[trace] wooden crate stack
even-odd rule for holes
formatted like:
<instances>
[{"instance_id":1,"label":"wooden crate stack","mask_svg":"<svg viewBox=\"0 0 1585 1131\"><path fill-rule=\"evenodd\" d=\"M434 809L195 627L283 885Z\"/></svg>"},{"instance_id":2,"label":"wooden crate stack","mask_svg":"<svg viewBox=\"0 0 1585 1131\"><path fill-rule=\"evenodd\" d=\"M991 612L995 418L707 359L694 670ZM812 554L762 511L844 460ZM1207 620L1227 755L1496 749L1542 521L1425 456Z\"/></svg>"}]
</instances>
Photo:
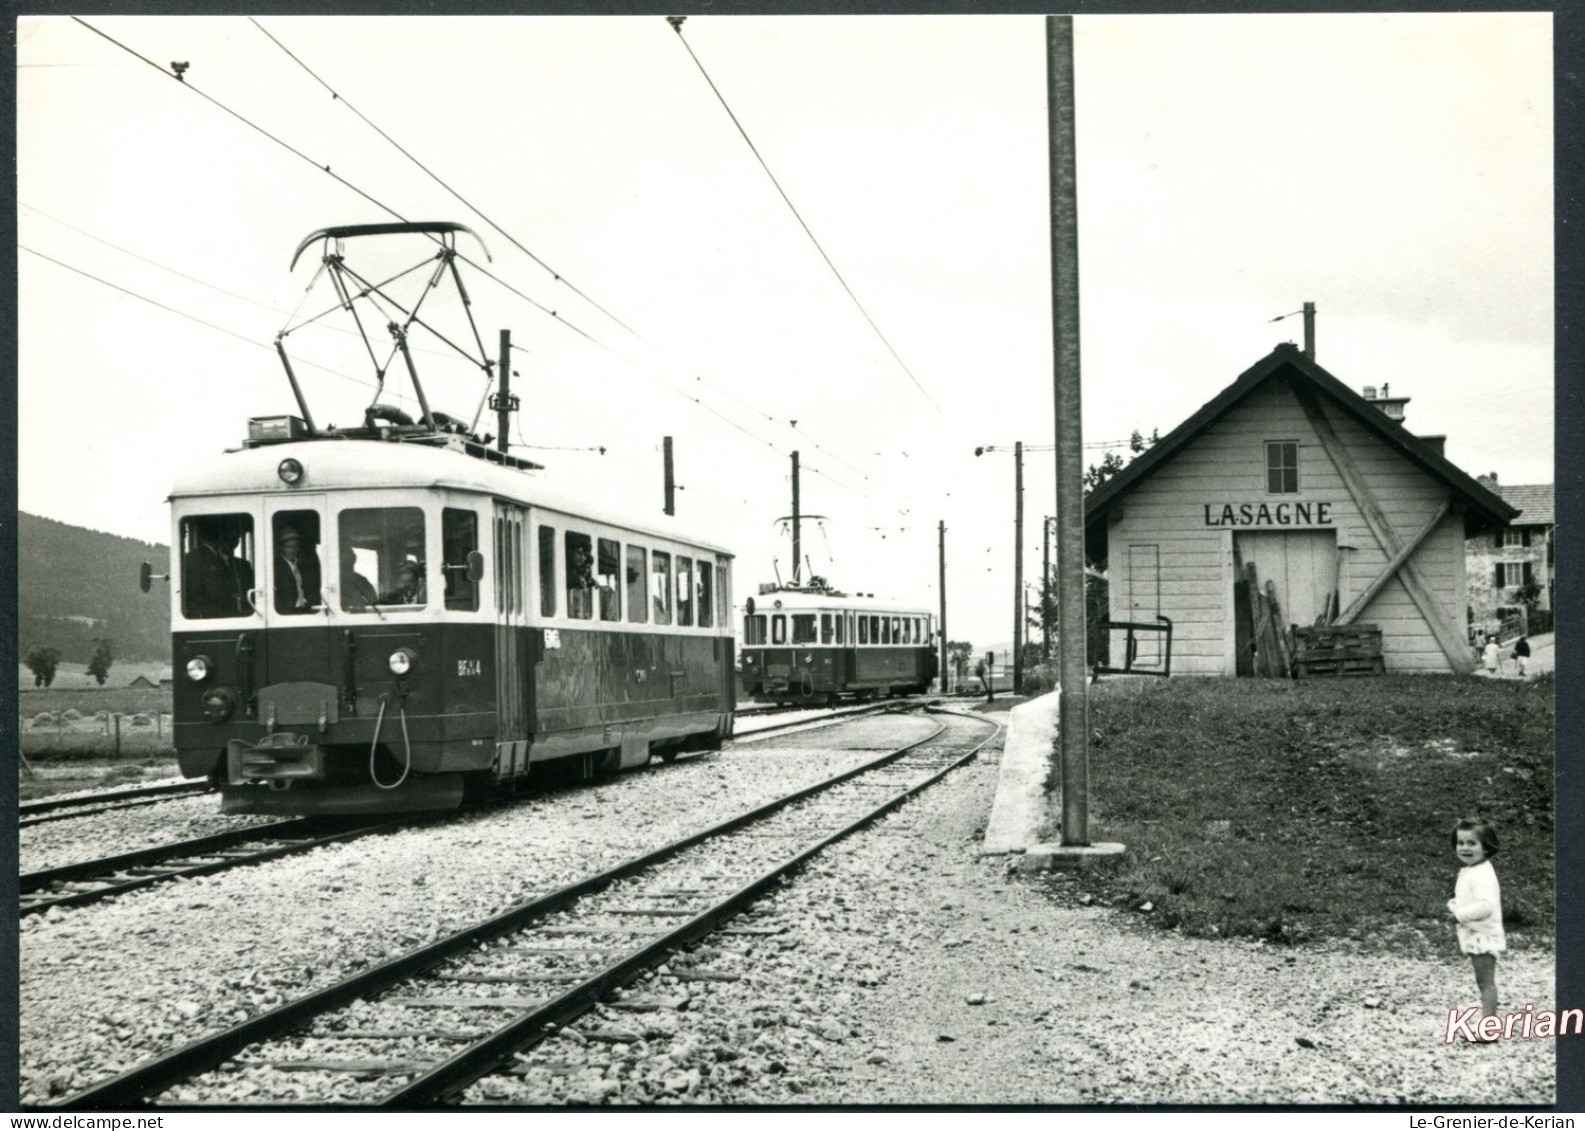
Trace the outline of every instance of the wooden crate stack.
<instances>
[{"instance_id":1,"label":"wooden crate stack","mask_svg":"<svg viewBox=\"0 0 1585 1131\"><path fill-rule=\"evenodd\" d=\"M1296 677L1321 676L1368 676L1384 674L1385 668L1382 652L1382 634L1379 626L1367 624L1351 624L1343 626L1334 625L1295 627L1294 632L1294 673Z\"/></svg>"}]
</instances>

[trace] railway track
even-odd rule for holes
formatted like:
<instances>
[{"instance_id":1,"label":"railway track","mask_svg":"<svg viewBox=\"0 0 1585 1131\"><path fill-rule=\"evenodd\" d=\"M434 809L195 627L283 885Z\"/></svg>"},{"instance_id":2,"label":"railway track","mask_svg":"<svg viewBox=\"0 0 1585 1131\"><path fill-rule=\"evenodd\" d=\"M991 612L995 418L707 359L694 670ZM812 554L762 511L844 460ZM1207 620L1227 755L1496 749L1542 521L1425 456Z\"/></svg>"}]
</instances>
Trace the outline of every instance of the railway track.
<instances>
[{"instance_id":1,"label":"railway track","mask_svg":"<svg viewBox=\"0 0 1585 1131\"><path fill-rule=\"evenodd\" d=\"M60 907L83 906L169 880L197 877L312 850L321 846L376 833L412 822L391 820L351 827L327 827L325 820L295 818L37 871L19 876L19 910L22 917Z\"/></svg>"},{"instance_id":2,"label":"railway track","mask_svg":"<svg viewBox=\"0 0 1585 1131\"><path fill-rule=\"evenodd\" d=\"M211 792L212 788L206 780L107 791L70 798L23 802L18 805L18 827L99 814L110 811L150 805L174 798Z\"/></svg>"},{"instance_id":3,"label":"railway track","mask_svg":"<svg viewBox=\"0 0 1585 1131\"><path fill-rule=\"evenodd\" d=\"M511 1066L514 1056L556 1033L611 993L722 926L822 849L862 828L971 759L996 733L993 723L950 714L932 734L705 830L538 897L448 936L171 1052L50 1106L76 1110L235 1103L239 1084L252 1104L349 1102L404 1107L453 1101L474 1082ZM323 1086L324 1096L304 1098L303 1081Z\"/></svg>"}]
</instances>

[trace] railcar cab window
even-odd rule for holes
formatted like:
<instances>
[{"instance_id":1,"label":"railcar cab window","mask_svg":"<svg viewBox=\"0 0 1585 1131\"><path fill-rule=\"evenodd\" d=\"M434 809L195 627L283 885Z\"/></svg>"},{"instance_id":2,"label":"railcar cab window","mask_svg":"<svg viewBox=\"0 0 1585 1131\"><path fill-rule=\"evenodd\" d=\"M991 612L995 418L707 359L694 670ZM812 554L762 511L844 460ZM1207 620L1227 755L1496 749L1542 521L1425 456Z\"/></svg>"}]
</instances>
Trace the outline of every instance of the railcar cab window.
<instances>
[{"instance_id":1,"label":"railcar cab window","mask_svg":"<svg viewBox=\"0 0 1585 1131\"><path fill-rule=\"evenodd\" d=\"M603 538L597 542L597 579L599 594L599 607L600 619L604 621L617 621L621 619L620 560L620 546L617 541Z\"/></svg>"},{"instance_id":2,"label":"railcar cab window","mask_svg":"<svg viewBox=\"0 0 1585 1131\"><path fill-rule=\"evenodd\" d=\"M244 513L198 515L183 519L180 526L181 552L181 614L188 619L211 619L253 615L253 608L249 595L255 585L253 517Z\"/></svg>"},{"instance_id":3,"label":"railcar cab window","mask_svg":"<svg viewBox=\"0 0 1585 1131\"><path fill-rule=\"evenodd\" d=\"M280 511L272 517L271 532L274 555L272 563L273 606L276 613L283 615L307 615L319 611L322 604L319 517L316 511Z\"/></svg>"},{"instance_id":4,"label":"railcar cab window","mask_svg":"<svg viewBox=\"0 0 1585 1131\"><path fill-rule=\"evenodd\" d=\"M557 590L556 553L556 529L550 526L542 525L538 529L538 564L541 613L544 617L554 616L557 610L556 597Z\"/></svg>"},{"instance_id":5,"label":"railcar cab window","mask_svg":"<svg viewBox=\"0 0 1585 1131\"><path fill-rule=\"evenodd\" d=\"M834 640L834 631L832 621L832 615L828 613L821 613L820 618L820 643L826 645L832 644Z\"/></svg>"},{"instance_id":6,"label":"railcar cab window","mask_svg":"<svg viewBox=\"0 0 1585 1131\"><path fill-rule=\"evenodd\" d=\"M1297 441L1266 441L1267 490L1268 494L1293 494L1298 492Z\"/></svg>"},{"instance_id":7,"label":"railcar cab window","mask_svg":"<svg viewBox=\"0 0 1585 1131\"><path fill-rule=\"evenodd\" d=\"M668 625L672 623L671 555L667 552L656 550L651 554L651 596L655 623L659 625Z\"/></svg>"},{"instance_id":8,"label":"railcar cab window","mask_svg":"<svg viewBox=\"0 0 1585 1131\"><path fill-rule=\"evenodd\" d=\"M567 615L574 619L591 619L593 615L594 563L591 538L587 535L570 531L565 534Z\"/></svg>"},{"instance_id":9,"label":"railcar cab window","mask_svg":"<svg viewBox=\"0 0 1585 1131\"><path fill-rule=\"evenodd\" d=\"M627 545L626 550L626 581L628 616L629 622L646 623L649 615L649 603L646 590L648 574L647 551L641 546Z\"/></svg>"},{"instance_id":10,"label":"railcar cab window","mask_svg":"<svg viewBox=\"0 0 1585 1131\"><path fill-rule=\"evenodd\" d=\"M443 562L446 610L475 611L479 608L479 584L468 579L467 563L469 554L478 549L478 517L475 511L455 508L445 508L442 513Z\"/></svg>"},{"instance_id":11,"label":"railcar cab window","mask_svg":"<svg viewBox=\"0 0 1585 1131\"><path fill-rule=\"evenodd\" d=\"M677 625L693 625L692 574L692 559L678 555L677 560Z\"/></svg>"},{"instance_id":12,"label":"railcar cab window","mask_svg":"<svg viewBox=\"0 0 1585 1131\"><path fill-rule=\"evenodd\" d=\"M427 577L423 559L426 529L423 511L415 507L343 509L339 514L342 611L371 614L390 606L420 607L427 602ZM376 594L370 601L370 589Z\"/></svg>"},{"instance_id":13,"label":"railcar cab window","mask_svg":"<svg viewBox=\"0 0 1585 1131\"><path fill-rule=\"evenodd\" d=\"M774 614L771 619L771 643L777 645L787 644L786 618L784 614Z\"/></svg>"},{"instance_id":14,"label":"railcar cab window","mask_svg":"<svg viewBox=\"0 0 1585 1131\"><path fill-rule=\"evenodd\" d=\"M764 614L744 616L744 641L746 645L762 645L766 643L767 619Z\"/></svg>"},{"instance_id":15,"label":"railcar cab window","mask_svg":"<svg viewBox=\"0 0 1585 1131\"><path fill-rule=\"evenodd\" d=\"M817 642L816 615L812 614L794 614L792 618L793 636L792 641L794 645L813 643Z\"/></svg>"},{"instance_id":16,"label":"railcar cab window","mask_svg":"<svg viewBox=\"0 0 1585 1131\"><path fill-rule=\"evenodd\" d=\"M696 601L698 626L703 627L711 627L713 623L714 589L714 565L701 559L696 562Z\"/></svg>"}]
</instances>

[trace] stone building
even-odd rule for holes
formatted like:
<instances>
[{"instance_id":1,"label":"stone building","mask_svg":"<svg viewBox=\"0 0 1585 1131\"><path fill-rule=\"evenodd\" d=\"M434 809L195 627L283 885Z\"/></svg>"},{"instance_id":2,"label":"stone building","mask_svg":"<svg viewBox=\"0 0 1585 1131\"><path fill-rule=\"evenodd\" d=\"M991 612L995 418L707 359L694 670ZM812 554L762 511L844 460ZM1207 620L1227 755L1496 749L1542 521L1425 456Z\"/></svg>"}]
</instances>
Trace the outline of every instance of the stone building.
<instances>
[{"instance_id":1,"label":"stone building","mask_svg":"<svg viewBox=\"0 0 1585 1131\"><path fill-rule=\"evenodd\" d=\"M1500 530L1469 538L1466 542L1469 629L1472 640L1494 630L1506 638L1519 632L1533 633L1550 630L1555 578L1554 555L1554 485L1499 485L1495 471L1477 479L1520 513Z\"/></svg>"},{"instance_id":2,"label":"stone building","mask_svg":"<svg viewBox=\"0 0 1585 1131\"><path fill-rule=\"evenodd\" d=\"M1518 511L1444 458L1440 437L1417 438L1400 422L1405 398L1357 394L1290 343L1279 346L1089 497L1086 507L1086 554L1108 571L1110 620L1149 623L1161 615L1172 619L1172 674L1235 675L1249 643L1235 609L1235 579L1248 562L1274 587L1284 627L1336 616L1381 627L1383 659L1389 672L1467 672L1473 664L1466 631L1465 539L1494 536ZM1148 667L1161 637L1141 636L1134 666ZM1109 644L1115 664L1125 638L1114 629Z\"/></svg>"}]
</instances>

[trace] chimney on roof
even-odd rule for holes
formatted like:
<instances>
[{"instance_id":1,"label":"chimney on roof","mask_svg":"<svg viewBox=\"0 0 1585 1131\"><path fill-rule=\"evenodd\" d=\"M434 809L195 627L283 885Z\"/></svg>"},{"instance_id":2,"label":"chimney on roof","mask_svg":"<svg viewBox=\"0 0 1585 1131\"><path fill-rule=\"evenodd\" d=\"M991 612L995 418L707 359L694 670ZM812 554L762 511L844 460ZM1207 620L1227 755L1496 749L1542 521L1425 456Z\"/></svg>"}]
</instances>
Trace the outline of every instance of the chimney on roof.
<instances>
[{"instance_id":1,"label":"chimney on roof","mask_svg":"<svg viewBox=\"0 0 1585 1131\"><path fill-rule=\"evenodd\" d=\"M1498 472L1492 471L1485 475L1477 475L1477 482L1488 488L1495 491L1498 486Z\"/></svg>"},{"instance_id":2,"label":"chimney on roof","mask_svg":"<svg viewBox=\"0 0 1585 1131\"><path fill-rule=\"evenodd\" d=\"M1362 392L1363 398L1368 401L1372 401L1376 399L1376 388L1373 386L1364 386Z\"/></svg>"}]
</instances>

